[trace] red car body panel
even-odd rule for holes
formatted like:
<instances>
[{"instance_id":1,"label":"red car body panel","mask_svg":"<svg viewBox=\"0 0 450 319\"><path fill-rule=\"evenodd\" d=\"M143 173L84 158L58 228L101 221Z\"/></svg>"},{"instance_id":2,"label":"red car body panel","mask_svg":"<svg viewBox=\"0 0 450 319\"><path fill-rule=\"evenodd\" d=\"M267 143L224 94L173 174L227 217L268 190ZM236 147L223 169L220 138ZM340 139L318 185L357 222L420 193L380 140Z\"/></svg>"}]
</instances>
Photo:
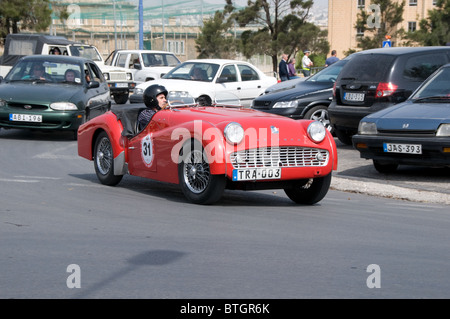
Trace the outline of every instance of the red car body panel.
<instances>
[{"instance_id":1,"label":"red car body panel","mask_svg":"<svg viewBox=\"0 0 450 319\"><path fill-rule=\"evenodd\" d=\"M191 138L201 142L206 152L210 165L211 175L224 174L232 181L233 166L230 160L230 154L237 151L263 147L301 147L327 150L330 158L325 166L283 167L281 180L312 178L325 176L337 169L338 160L336 146L332 135L327 131L327 136L321 143L315 143L308 137L307 130L310 120L295 120L250 109L213 107L187 107L162 110L156 113L147 127L137 135L130 138L122 136L123 126L121 122L114 113L110 111L89 121L81 126L78 131L78 155L92 161L96 138L101 131L105 131L110 138L112 144L114 159L123 156L128 172L133 175L171 183L179 183L177 169L177 158L184 143ZM243 127L245 134L245 140L238 145L229 144L223 134L225 127L231 122L237 122ZM153 158L147 161L143 156L144 152L143 145L145 139L151 140ZM264 183L266 180L256 182Z\"/></svg>"}]
</instances>

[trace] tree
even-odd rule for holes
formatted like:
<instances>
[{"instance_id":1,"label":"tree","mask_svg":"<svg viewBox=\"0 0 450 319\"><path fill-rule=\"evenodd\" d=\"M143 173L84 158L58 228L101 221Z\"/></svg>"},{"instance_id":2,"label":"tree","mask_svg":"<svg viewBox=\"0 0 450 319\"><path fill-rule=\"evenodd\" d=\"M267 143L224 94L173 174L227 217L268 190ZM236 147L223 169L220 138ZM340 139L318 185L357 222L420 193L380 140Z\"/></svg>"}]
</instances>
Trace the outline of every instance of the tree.
<instances>
[{"instance_id":1,"label":"tree","mask_svg":"<svg viewBox=\"0 0 450 319\"><path fill-rule=\"evenodd\" d=\"M198 58L234 58L236 54L236 42L234 37L230 36L229 32L231 25L231 21L226 19L225 20L226 11L223 12L217 11L212 19L205 21L200 34L196 41L196 48L199 53Z\"/></svg>"},{"instance_id":2,"label":"tree","mask_svg":"<svg viewBox=\"0 0 450 319\"><path fill-rule=\"evenodd\" d=\"M51 12L49 0L0 0L0 35L3 39L8 33L17 33L24 30L44 31L51 25Z\"/></svg>"},{"instance_id":3,"label":"tree","mask_svg":"<svg viewBox=\"0 0 450 319\"><path fill-rule=\"evenodd\" d=\"M399 41L405 32L403 28L398 28L398 26L403 20L403 13L405 5L405 0L400 3L390 0L372 0L369 8L370 12L363 10L358 14L358 18L355 27L358 31L363 32L365 35L357 39L358 47L364 50L381 47L383 41L386 35L391 36L394 41ZM366 35L366 31L370 31L370 35Z\"/></svg>"},{"instance_id":4,"label":"tree","mask_svg":"<svg viewBox=\"0 0 450 319\"><path fill-rule=\"evenodd\" d=\"M272 60L273 70L276 73L278 65L278 57L281 53L285 53L291 56L295 56L297 51L302 50L307 48L312 51L318 51L324 53L329 51L329 45L326 39L327 32L322 30L313 24L306 21L309 15L309 12L313 4L313 0L248 0L247 6L243 9L236 11L232 4L232 0L226 0L226 9L232 12L229 19L234 20L241 29L245 27L248 29L242 33L238 50L248 58L256 54L265 54L271 56Z\"/></svg>"},{"instance_id":5,"label":"tree","mask_svg":"<svg viewBox=\"0 0 450 319\"><path fill-rule=\"evenodd\" d=\"M447 45L450 41L450 0L437 0L436 4L436 8L432 10L428 10L428 18L422 19L419 23L419 29L408 34L407 38L417 42L422 45L427 46Z\"/></svg>"}]
</instances>

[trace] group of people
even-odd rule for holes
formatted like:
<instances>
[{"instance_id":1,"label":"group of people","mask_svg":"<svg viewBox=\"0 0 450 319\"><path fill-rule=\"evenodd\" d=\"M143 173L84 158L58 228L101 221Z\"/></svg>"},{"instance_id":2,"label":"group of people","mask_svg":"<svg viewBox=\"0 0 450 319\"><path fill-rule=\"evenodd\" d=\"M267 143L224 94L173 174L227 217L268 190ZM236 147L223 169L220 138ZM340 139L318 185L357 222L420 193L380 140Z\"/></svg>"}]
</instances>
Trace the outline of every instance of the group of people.
<instances>
[{"instance_id":1,"label":"group of people","mask_svg":"<svg viewBox=\"0 0 450 319\"><path fill-rule=\"evenodd\" d=\"M291 80L299 77L297 73L295 67L295 63L296 61L294 57L288 61L288 54L282 54L281 60L279 64L279 77L281 81ZM312 51L308 50L304 50L304 55L302 59L302 68L301 70L304 77L309 77L311 74L311 68L314 64L309 57ZM336 50L332 50L330 57L326 59L325 64L325 68L332 64L338 61L337 54Z\"/></svg>"}]
</instances>

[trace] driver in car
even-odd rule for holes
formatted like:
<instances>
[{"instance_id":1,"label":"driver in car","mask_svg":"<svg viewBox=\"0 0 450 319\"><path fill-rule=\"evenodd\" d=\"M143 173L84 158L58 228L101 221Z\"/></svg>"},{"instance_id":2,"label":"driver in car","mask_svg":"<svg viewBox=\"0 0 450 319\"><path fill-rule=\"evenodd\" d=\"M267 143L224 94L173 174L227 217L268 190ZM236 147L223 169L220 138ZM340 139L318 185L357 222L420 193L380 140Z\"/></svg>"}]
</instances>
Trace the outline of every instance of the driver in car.
<instances>
[{"instance_id":1,"label":"driver in car","mask_svg":"<svg viewBox=\"0 0 450 319\"><path fill-rule=\"evenodd\" d=\"M148 124L156 112L167 107L167 96L168 92L164 86L159 85L155 84L150 86L145 90L143 94L143 98L146 108L139 113L138 118L139 130L144 129Z\"/></svg>"}]
</instances>

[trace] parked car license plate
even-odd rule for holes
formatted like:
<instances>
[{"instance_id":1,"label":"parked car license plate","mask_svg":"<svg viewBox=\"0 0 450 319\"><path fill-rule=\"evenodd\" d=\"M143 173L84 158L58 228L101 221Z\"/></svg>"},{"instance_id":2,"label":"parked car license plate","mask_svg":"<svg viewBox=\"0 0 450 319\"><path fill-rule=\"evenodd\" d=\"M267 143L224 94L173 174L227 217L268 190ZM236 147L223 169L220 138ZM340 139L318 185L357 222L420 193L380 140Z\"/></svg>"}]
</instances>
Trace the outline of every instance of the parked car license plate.
<instances>
[{"instance_id":1,"label":"parked car license plate","mask_svg":"<svg viewBox=\"0 0 450 319\"><path fill-rule=\"evenodd\" d=\"M422 154L422 145L420 144L407 144L387 143L383 143L383 146L384 152L395 153L417 154Z\"/></svg>"},{"instance_id":2,"label":"parked car license plate","mask_svg":"<svg viewBox=\"0 0 450 319\"><path fill-rule=\"evenodd\" d=\"M359 102L364 101L365 94L363 93L351 93L348 92L344 93L344 100L349 101L357 101Z\"/></svg>"},{"instance_id":3,"label":"parked car license plate","mask_svg":"<svg viewBox=\"0 0 450 319\"><path fill-rule=\"evenodd\" d=\"M128 88L128 83L116 83L115 86L119 88Z\"/></svg>"},{"instance_id":4,"label":"parked car license plate","mask_svg":"<svg viewBox=\"0 0 450 319\"><path fill-rule=\"evenodd\" d=\"M281 168L253 168L251 169L233 169L233 181L258 180L273 179L281 179Z\"/></svg>"},{"instance_id":5,"label":"parked car license plate","mask_svg":"<svg viewBox=\"0 0 450 319\"><path fill-rule=\"evenodd\" d=\"M42 122L42 115L24 114L9 114L9 120L12 121L33 122Z\"/></svg>"}]
</instances>

